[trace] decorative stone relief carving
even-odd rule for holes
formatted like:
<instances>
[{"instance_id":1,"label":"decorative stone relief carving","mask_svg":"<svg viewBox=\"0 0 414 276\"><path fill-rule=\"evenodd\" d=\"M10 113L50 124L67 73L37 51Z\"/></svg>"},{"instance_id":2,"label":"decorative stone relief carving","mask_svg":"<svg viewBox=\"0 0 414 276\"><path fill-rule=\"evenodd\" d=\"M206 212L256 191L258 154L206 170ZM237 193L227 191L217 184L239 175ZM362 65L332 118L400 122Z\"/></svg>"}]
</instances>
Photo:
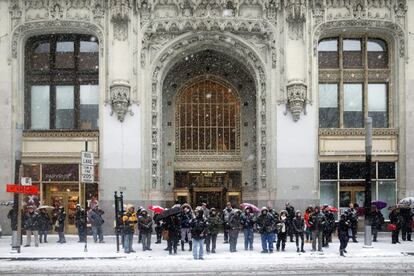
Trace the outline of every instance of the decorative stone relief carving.
<instances>
[{"instance_id":1,"label":"decorative stone relief carving","mask_svg":"<svg viewBox=\"0 0 414 276\"><path fill-rule=\"evenodd\" d=\"M111 116L116 113L118 119L121 123L125 120L125 116L128 112L131 116L135 114L128 108L131 106L131 88L128 82L117 80L111 84L110 89L110 99L109 103L110 103L112 109Z\"/></svg>"},{"instance_id":2,"label":"decorative stone relief carving","mask_svg":"<svg viewBox=\"0 0 414 276\"><path fill-rule=\"evenodd\" d=\"M122 41L125 41L128 37L128 27L130 19L130 13L132 9L131 0L111 0L110 4L111 14L111 21L113 24L113 31L115 39Z\"/></svg>"},{"instance_id":3,"label":"decorative stone relief carving","mask_svg":"<svg viewBox=\"0 0 414 276\"><path fill-rule=\"evenodd\" d=\"M286 0L285 3L286 20L288 23L289 31L288 33L290 38L294 40L302 39L303 37L304 22L306 21L307 1L305 0Z\"/></svg>"},{"instance_id":4,"label":"decorative stone relief carving","mask_svg":"<svg viewBox=\"0 0 414 276\"><path fill-rule=\"evenodd\" d=\"M12 23L12 26L13 28L21 22L22 12L22 11L19 0L11 0L10 2L9 11Z\"/></svg>"},{"instance_id":5,"label":"decorative stone relief carving","mask_svg":"<svg viewBox=\"0 0 414 276\"><path fill-rule=\"evenodd\" d=\"M59 0L51 0L49 4L49 8L50 18L53 19L58 20L63 18L64 10L64 9Z\"/></svg>"},{"instance_id":6,"label":"decorative stone relief carving","mask_svg":"<svg viewBox=\"0 0 414 276\"><path fill-rule=\"evenodd\" d=\"M287 86L287 98L286 102L287 108L291 113L294 121L296 122L300 119L300 115L303 111L305 115L306 114L305 105L306 107L307 95L307 86L301 81L291 81ZM287 113L286 111L285 116Z\"/></svg>"}]
</instances>

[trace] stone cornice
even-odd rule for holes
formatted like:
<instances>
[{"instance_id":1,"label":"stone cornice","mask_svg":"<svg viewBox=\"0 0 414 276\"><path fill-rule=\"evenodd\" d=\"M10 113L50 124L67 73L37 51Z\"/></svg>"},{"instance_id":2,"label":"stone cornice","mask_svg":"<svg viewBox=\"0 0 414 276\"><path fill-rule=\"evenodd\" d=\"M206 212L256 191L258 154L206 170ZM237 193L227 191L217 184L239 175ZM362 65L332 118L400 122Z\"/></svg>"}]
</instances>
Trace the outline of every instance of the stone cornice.
<instances>
[{"instance_id":1,"label":"stone cornice","mask_svg":"<svg viewBox=\"0 0 414 276\"><path fill-rule=\"evenodd\" d=\"M79 131L73 130L27 130L23 132L23 137L66 137L64 138L71 137L91 137L98 138L99 136L99 131L93 130L83 130Z\"/></svg>"},{"instance_id":2,"label":"stone cornice","mask_svg":"<svg viewBox=\"0 0 414 276\"><path fill-rule=\"evenodd\" d=\"M342 129L338 128L330 128L328 129L319 129L319 135L322 136L364 136L365 134L365 129L361 128L346 128ZM376 136L398 136L399 132L398 129L388 128L374 128L373 131L373 135Z\"/></svg>"}]
</instances>

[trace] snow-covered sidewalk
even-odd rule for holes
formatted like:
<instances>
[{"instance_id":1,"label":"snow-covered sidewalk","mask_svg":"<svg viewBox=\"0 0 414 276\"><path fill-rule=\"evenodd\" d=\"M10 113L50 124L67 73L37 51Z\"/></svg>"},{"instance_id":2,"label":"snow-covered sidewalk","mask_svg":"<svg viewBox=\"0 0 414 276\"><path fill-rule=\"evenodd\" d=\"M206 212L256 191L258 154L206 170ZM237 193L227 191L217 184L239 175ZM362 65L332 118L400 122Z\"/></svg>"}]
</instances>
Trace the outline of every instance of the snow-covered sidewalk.
<instances>
[{"instance_id":1,"label":"snow-covered sidewalk","mask_svg":"<svg viewBox=\"0 0 414 276\"><path fill-rule=\"evenodd\" d=\"M84 252L84 243L77 243L77 236L67 236L67 244L56 244L57 237L52 235L48 238L49 243L35 247L32 240L32 247L22 247L22 254L11 253L9 237L3 237L0 241L0 275L39 272L49 273L75 273L82 272L87 274L112 271L118 273L138 273L201 274L214 274L226 272L226 274L260 271L260 274L273 273L277 271L287 273L288 271L305 272L317 271L334 272L339 268L346 273L354 270L371 272L380 270L384 272L414 272L414 242L403 242L397 245L391 245L389 234L381 234L378 243L373 243L373 248L363 248L363 234L359 243L349 243L347 257L343 258L338 255L339 242L335 236L330 248L324 248L323 254L310 252L311 244L305 244L306 253L297 253L295 243L287 242L286 252L276 252L272 254L260 254L261 249L259 235L255 235L254 251L244 251L243 235L239 236L237 253L229 253L229 244L223 244L223 236L219 235L216 254L205 254L204 260L193 260L192 253L188 251L188 244L185 245L186 251L182 252L180 247L177 255L169 255L163 249L167 246L165 241L160 244L152 244L152 251L143 251L135 236L134 249L138 252L130 254L126 254L121 251L116 253L115 236L105 237L106 242L102 244L92 242L92 238L88 237L88 252Z\"/></svg>"}]
</instances>

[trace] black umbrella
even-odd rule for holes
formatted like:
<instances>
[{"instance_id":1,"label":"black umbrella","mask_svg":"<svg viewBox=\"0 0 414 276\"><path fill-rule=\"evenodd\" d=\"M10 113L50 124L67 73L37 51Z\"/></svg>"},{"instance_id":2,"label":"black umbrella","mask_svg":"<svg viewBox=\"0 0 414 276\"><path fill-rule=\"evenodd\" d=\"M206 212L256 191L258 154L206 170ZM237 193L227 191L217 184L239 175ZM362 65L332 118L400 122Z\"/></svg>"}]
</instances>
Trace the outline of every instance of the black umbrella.
<instances>
[{"instance_id":1,"label":"black umbrella","mask_svg":"<svg viewBox=\"0 0 414 276\"><path fill-rule=\"evenodd\" d=\"M173 208L165 210L164 211L164 212L160 214L154 219L156 222L171 216L173 216L181 213L181 208L179 207L173 207Z\"/></svg>"}]
</instances>

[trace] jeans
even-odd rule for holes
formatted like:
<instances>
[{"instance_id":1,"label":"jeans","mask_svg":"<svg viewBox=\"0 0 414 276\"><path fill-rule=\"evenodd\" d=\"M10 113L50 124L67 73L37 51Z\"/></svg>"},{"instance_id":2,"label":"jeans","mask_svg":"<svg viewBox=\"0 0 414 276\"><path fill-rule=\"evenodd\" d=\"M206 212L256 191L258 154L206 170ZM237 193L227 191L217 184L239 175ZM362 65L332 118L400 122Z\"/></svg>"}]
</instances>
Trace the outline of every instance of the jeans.
<instances>
[{"instance_id":1,"label":"jeans","mask_svg":"<svg viewBox=\"0 0 414 276\"><path fill-rule=\"evenodd\" d=\"M103 237L102 226L92 226L92 230L94 242L97 242L99 237L99 242L102 242L103 241Z\"/></svg>"},{"instance_id":2,"label":"jeans","mask_svg":"<svg viewBox=\"0 0 414 276\"><path fill-rule=\"evenodd\" d=\"M131 233L127 233L125 234L124 235L124 251L125 253L129 253L133 251L132 245L133 243L133 235L135 234Z\"/></svg>"},{"instance_id":3,"label":"jeans","mask_svg":"<svg viewBox=\"0 0 414 276\"><path fill-rule=\"evenodd\" d=\"M47 243L47 239L48 231L46 230L39 230L39 240L41 244L43 242Z\"/></svg>"},{"instance_id":4,"label":"jeans","mask_svg":"<svg viewBox=\"0 0 414 276\"><path fill-rule=\"evenodd\" d=\"M188 241L191 241L192 237L191 236L191 229L189 228L181 228L181 241L184 241L185 243L185 239L187 235Z\"/></svg>"},{"instance_id":5,"label":"jeans","mask_svg":"<svg viewBox=\"0 0 414 276\"><path fill-rule=\"evenodd\" d=\"M63 243L65 243L66 242L64 232L58 232L58 242Z\"/></svg>"},{"instance_id":6,"label":"jeans","mask_svg":"<svg viewBox=\"0 0 414 276\"><path fill-rule=\"evenodd\" d=\"M194 259L202 259L203 257L203 253L204 239L194 239L193 237L192 241L193 245L192 252L193 250L193 255ZM197 254L198 252L198 256Z\"/></svg>"},{"instance_id":7,"label":"jeans","mask_svg":"<svg viewBox=\"0 0 414 276\"><path fill-rule=\"evenodd\" d=\"M38 232L37 230L26 230L26 237L27 235L26 245L30 245L31 243L31 236L33 233L35 241L35 246L38 246L39 245L39 241Z\"/></svg>"},{"instance_id":8,"label":"jeans","mask_svg":"<svg viewBox=\"0 0 414 276\"><path fill-rule=\"evenodd\" d=\"M237 240L239 232L239 230L237 229L233 230L232 228L230 231L229 229L229 238L230 248L230 252L236 252Z\"/></svg>"},{"instance_id":9,"label":"jeans","mask_svg":"<svg viewBox=\"0 0 414 276\"><path fill-rule=\"evenodd\" d=\"M216 246L217 234L208 234L205 240L206 246L206 250L209 254L210 250L210 241L211 243L211 251L215 253Z\"/></svg>"},{"instance_id":10,"label":"jeans","mask_svg":"<svg viewBox=\"0 0 414 276\"><path fill-rule=\"evenodd\" d=\"M312 239L313 237L312 244L312 250L315 251L316 251L316 240L318 240L318 251L322 251L322 231L318 230L313 230L312 233Z\"/></svg>"},{"instance_id":11,"label":"jeans","mask_svg":"<svg viewBox=\"0 0 414 276\"><path fill-rule=\"evenodd\" d=\"M151 233L142 233L142 243L143 251L148 250L150 250L151 244Z\"/></svg>"},{"instance_id":12,"label":"jeans","mask_svg":"<svg viewBox=\"0 0 414 276\"><path fill-rule=\"evenodd\" d=\"M273 252L273 243L275 239L275 234L273 233L263 233L261 234L261 238L262 250L265 252Z\"/></svg>"},{"instance_id":13,"label":"jeans","mask_svg":"<svg viewBox=\"0 0 414 276\"><path fill-rule=\"evenodd\" d=\"M244 229L244 244L245 250L249 250L247 249L253 250L253 242L254 236L253 229Z\"/></svg>"}]
</instances>

